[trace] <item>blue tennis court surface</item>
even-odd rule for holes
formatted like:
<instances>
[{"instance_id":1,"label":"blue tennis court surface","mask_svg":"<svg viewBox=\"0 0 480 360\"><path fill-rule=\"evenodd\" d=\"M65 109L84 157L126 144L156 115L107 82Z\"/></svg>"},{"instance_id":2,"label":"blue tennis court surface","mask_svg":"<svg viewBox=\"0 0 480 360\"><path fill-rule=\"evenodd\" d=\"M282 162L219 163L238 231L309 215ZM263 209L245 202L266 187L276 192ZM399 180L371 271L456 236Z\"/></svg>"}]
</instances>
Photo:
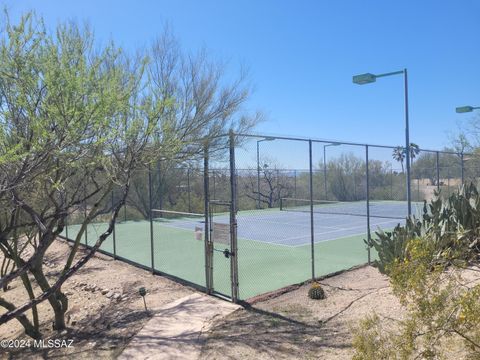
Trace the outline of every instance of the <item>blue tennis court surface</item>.
<instances>
[{"instance_id":1,"label":"blue tennis court surface","mask_svg":"<svg viewBox=\"0 0 480 360\"><path fill-rule=\"evenodd\" d=\"M238 238L291 247L302 246L311 243L311 224L309 208L294 208L285 210L273 209L242 211L237 213L238 233ZM316 243L367 234L366 202L362 202L334 203L314 208L314 239ZM399 223L404 224L407 212L407 202L397 202L389 201L381 202L377 201L370 204L370 228L372 232L378 229L392 229ZM165 220L164 225L177 228L191 230L203 225L203 219L189 219L184 218L173 220ZM213 221L217 223L228 223L230 217L226 214L214 215ZM419 213L423 204L415 203L411 205L415 213Z\"/></svg>"}]
</instances>

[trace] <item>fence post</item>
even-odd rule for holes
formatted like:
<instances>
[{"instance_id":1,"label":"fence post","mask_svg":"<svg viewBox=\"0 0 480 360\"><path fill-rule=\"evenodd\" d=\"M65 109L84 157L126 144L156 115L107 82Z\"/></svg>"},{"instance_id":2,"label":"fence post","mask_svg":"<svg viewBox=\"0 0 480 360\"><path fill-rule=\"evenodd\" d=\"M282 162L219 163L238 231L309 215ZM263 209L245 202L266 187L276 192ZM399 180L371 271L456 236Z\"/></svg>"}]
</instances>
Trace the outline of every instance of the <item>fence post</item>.
<instances>
[{"instance_id":1,"label":"fence post","mask_svg":"<svg viewBox=\"0 0 480 360\"><path fill-rule=\"evenodd\" d=\"M65 236L67 240L69 239L68 236L68 218L69 210L67 207L66 211L65 222ZM66 190L65 192L65 203L69 202L68 201L68 194Z\"/></svg>"},{"instance_id":2,"label":"fence post","mask_svg":"<svg viewBox=\"0 0 480 360\"><path fill-rule=\"evenodd\" d=\"M353 174L353 200L355 201L357 200L356 187L356 182L355 171Z\"/></svg>"},{"instance_id":3,"label":"fence post","mask_svg":"<svg viewBox=\"0 0 480 360\"><path fill-rule=\"evenodd\" d=\"M204 235L205 269L206 289L207 294L211 294L213 289L213 278L212 274L213 270L213 258L212 254L213 250L210 240L209 219L209 156L208 143L205 143L204 150L204 172L203 174L204 182Z\"/></svg>"},{"instance_id":4,"label":"fence post","mask_svg":"<svg viewBox=\"0 0 480 360\"><path fill-rule=\"evenodd\" d=\"M83 188L84 200L84 221L86 220L87 216L87 210L86 189L86 185L85 183ZM88 223L85 229L85 235L84 237L85 241L85 245L89 246L88 245Z\"/></svg>"},{"instance_id":5,"label":"fence post","mask_svg":"<svg viewBox=\"0 0 480 360\"><path fill-rule=\"evenodd\" d=\"M237 234L237 222L236 218L237 204L237 182L236 175L234 134L231 130L229 135L230 165L230 177L231 199L230 219L231 237L231 270L232 297L232 301L237 304L239 295L238 270L238 257Z\"/></svg>"},{"instance_id":6,"label":"fence post","mask_svg":"<svg viewBox=\"0 0 480 360\"><path fill-rule=\"evenodd\" d=\"M215 169L212 170L213 184L213 198L216 199L217 199L216 194L216 176Z\"/></svg>"},{"instance_id":7,"label":"fence post","mask_svg":"<svg viewBox=\"0 0 480 360\"><path fill-rule=\"evenodd\" d=\"M113 231L113 257L115 261L117 259L116 252L116 225L114 222ZM114 188L112 188L111 198L111 202L112 210L114 207L114 192L115 192Z\"/></svg>"},{"instance_id":8,"label":"fence post","mask_svg":"<svg viewBox=\"0 0 480 360\"><path fill-rule=\"evenodd\" d=\"M371 262L371 242L370 221L370 212L369 203L370 199L369 188L369 146L367 145L365 146L366 166L366 199L367 221L367 239L368 247L367 245L368 257L368 264L372 263Z\"/></svg>"},{"instance_id":9,"label":"fence post","mask_svg":"<svg viewBox=\"0 0 480 360\"><path fill-rule=\"evenodd\" d=\"M294 198L297 198L297 170L294 170Z\"/></svg>"},{"instance_id":10,"label":"fence post","mask_svg":"<svg viewBox=\"0 0 480 360\"><path fill-rule=\"evenodd\" d=\"M280 173L279 169L276 169L276 181L277 179L276 184L278 189L279 188L280 178L279 180ZM281 193L279 190L279 195L281 198ZM278 205L274 203L273 205L275 208L275 205ZM279 203L278 206L280 206Z\"/></svg>"},{"instance_id":11,"label":"fence post","mask_svg":"<svg viewBox=\"0 0 480 360\"><path fill-rule=\"evenodd\" d=\"M394 200L395 200L394 197L393 185L394 181L393 168L391 165L391 185L390 183L391 191L391 199Z\"/></svg>"},{"instance_id":12,"label":"fence post","mask_svg":"<svg viewBox=\"0 0 480 360\"><path fill-rule=\"evenodd\" d=\"M436 170L437 186L437 190L439 193L440 189L440 176L439 159L439 151L436 151Z\"/></svg>"},{"instance_id":13,"label":"fence post","mask_svg":"<svg viewBox=\"0 0 480 360\"><path fill-rule=\"evenodd\" d=\"M152 210L153 206L152 199L152 184L151 167L149 163L148 168L148 185L149 193L148 191L149 197L149 210L150 232L150 239L151 261L151 270L153 274L155 270L154 261L154 244L153 223L153 217Z\"/></svg>"},{"instance_id":14,"label":"fence post","mask_svg":"<svg viewBox=\"0 0 480 360\"><path fill-rule=\"evenodd\" d=\"M157 167L158 189L157 193L158 199L158 209L163 210L163 188L162 177L161 160L158 160L156 165ZM160 217L163 217L163 213L160 213Z\"/></svg>"},{"instance_id":15,"label":"fence post","mask_svg":"<svg viewBox=\"0 0 480 360\"><path fill-rule=\"evenodd\" d=\"M256 145L257 166L257 209L260 209L260 200L261 202L260 193L260 164L259 145L261 141L262 140L257 140Z\"/></svg>"},{"instance_id":16,"label":"fence post","mask_svg":"<svg viewBox=\"0 0 480 360\"><path fill-rule=\"evenodd\" d=\"M190 168L187 168L187 182L188 200L188 212L192 212L191 207L191 197L190 180Z\"/></svg>"},{"instance_id":17,"label":"fence post","mask_svg":"<svg viewBox=\"0 0 480 360\"><path fill-rule=\"evenodd\" d=\"M420 201L420 180L417 175L417 201Z\"/></svg>"},{"instance_id":18,"label":"fence post","mask_svg":"<svg viewBox=\"0 0 480 360\"><path fill-rule=\"evenodd\" d=\"M328 145L323 145L323 168L324 186L325 200L328 200L328 194L327 177L327 173L326 154L326 146ZM310 156L310 160L311 162L311 158Z\"/></svg>"},{"instance_id":19,"label":"fence post","mask_svg":"<svg viewBox=\"0 0 480 360\"><path fill-rule=\"evenodd\" d=\"M312 280L316 279L315 278L315 273L314 250L314 224L313 201L313 170L312 147L312 141L313 140L309 139L309 178L310 212L310 217L311 239L311 262Z\"/></svg>"}]
</instances>

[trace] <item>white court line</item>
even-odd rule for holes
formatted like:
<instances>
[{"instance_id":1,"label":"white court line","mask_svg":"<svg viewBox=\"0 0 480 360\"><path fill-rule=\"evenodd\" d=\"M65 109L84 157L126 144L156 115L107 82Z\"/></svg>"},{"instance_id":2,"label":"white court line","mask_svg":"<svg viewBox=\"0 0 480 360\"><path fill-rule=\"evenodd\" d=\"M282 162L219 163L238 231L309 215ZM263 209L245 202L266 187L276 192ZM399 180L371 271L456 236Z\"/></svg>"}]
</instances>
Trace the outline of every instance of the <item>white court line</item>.
<instances>
[{"instance_id":1,"label":"white court line","mask_svg":"<svg viewBox=\"0 0 480 360\"><path fill-rule=\"evenodd\" d=\"M264 244L271 244L285 247L292 248L298 247L300 245L289 245L275 242L259 240L242 237L239 237L239 239L256 242ZM190 231L194 232L194 230L188 229L184 227L171 225L171 223L167 225L166 223L162 223L161 226L166 225L164 226L181 230Z\"/></svg>"},{"instance_id":2,"label":"white court line","mask_svg":"<svg viewBox=\"0 0 480 360\"><path fill-rule=\"evenodd\" d=\"M305 238L309 238L310 234L306 235L281 239L282 243L270 241L259 240L243 237L239 237L239 239L261 243L265 244L269 244L281 246L289 248L294 248L304 246L309 244L309 242L303 244L293 245L287 245L282 242L287 241ZM332 227L337 230L322 232L314 232L314 235L320 236L326 234L357 229L362 228L366 225L364 224L357 226L345 228ZM347 237L357 236L366 234L362 232L361 233L351 234L338 238L329 239L314 241L315 244L323 242L333 241ZM173 223L162 223L161 225L169 226L169 227L187 231L194 231L184 227L171 225ZM393 220L389 221L379 222L372 225L375 226L393 222ZM289 224L282 222L271 222L278 224Z\"/></svg>"},{"instance_id":3,"label":"white court line","mask_svg":"<svg viewBox=\"0 0 480 360\"><path fill-rule=\"evenodd\" d=\"M343 228L339 228L336 230L329 231L325 232L317 233L314 232L314 234L322 235L323 234L327 234L344 231L357 229L365 226L354 226L356 227ZM294 240L303 238L306 236L298 236L296 237L292 237L284 239L282 240ZM376 224L378 225L384 224L388 223L391 223L391 221L386 221L384 222L380 222Z\"/></svg>"},{"instance_id":4,"label":"white court line","mask_svg":"<svg viewBox=\"0 0 480 360\"><path fill-rule=\"evenodd\" d=\"M314 215L319 215L322 219L320 220L338 219L339 216L347 216L358 221L349 220L349 222L353 222L353 223L357 222L362 225L366 222L363 217L353 215L339 214L321 214L317 213ZM278 221L261 218L254 218L253 221L266 222L266 223L279 224L293 226L297 226L310 228L310 223L308 218L308 224L305 224L294 222ZM315 224L322 227L334 229L338 229L338 226L333 226L323 225L321 220L318 225L319 220L315 220ZM237 219L243 219L248 217L242 217L238 216ZM395 219L391 219L391 221L395 221Z\"/></svg>"},{"instance_id":5,"label":"white court line","mask_svg":"<svg viewBox=\"0 0 480 360\"><path fill-rule=\"evenodd\" d=\"M281 243L275 242L258 240L242 237L240 239L251 241L276 245L292 248L300 247L311 244L309 242L304 243L296 245L289 245ZM330 239L318 240L313 243L316 244L326 242L334 241L348 237L351 237L365 235L367 234L363 232L359 232L361 233L350 234L342 237ZM314 235L320 236L324 234L328 234L329 233L355 229L364 227L363 226L358 226L347 228L342 228L335 231L323 232L314 232ZM286 241L304 238L309 238L311 234L307 234L307 235L282 239L281 242ZM377 225L390 223L393 221L386 221L382 222L379 222L374 225Z\"/></svg>"},{"instance_id":6,"label":"white court line","mask_svg":"<svg viewBox=\"0 0 480 360\"><path fill-rule=\"evenodd\" d=\"M276 221L260 219L255 219L255 221L259 221L267 223L276 224L286 225L291 226L297 226L306 228L310 228L311 225L310 224L306 224L294 223L290 222ZM336 229L339 227L335 226L328 226L320 224L317 225L326 228ZM241 219L242 218L237 218L237 220Z\"/></svg>"}]
</instances>

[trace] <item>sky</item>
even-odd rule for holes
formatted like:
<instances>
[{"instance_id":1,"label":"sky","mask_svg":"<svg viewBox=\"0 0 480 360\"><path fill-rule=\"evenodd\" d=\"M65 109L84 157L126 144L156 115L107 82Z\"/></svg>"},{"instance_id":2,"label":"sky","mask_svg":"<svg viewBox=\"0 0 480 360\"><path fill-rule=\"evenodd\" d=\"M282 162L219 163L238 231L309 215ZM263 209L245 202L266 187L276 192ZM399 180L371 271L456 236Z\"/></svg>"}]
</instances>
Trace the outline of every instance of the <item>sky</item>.
<instances>
[{"instance_id":1,"label":"sky","mask_svg":"<svg viewBox=\"0 0 480 360\"><path fill-rule=\"evenodd\" d=\"M377 79L376 83L360 86L352 83L352 75L368 72L378 74L408 68L411 141L425 148L438 149L451 145L452 134L478 114L455 114L455 107L463 105L480 106L480 0L439 1L425 0L380 1L364 0L271 1L169 0L104 1L4 0L3 4L14 18L28 10L34 10L45 19L47 26L52 29L59 22L71 19L89 22L100 41L113 40L127 50L149 45L168 23L186 50L193 51L206 46L212 57L228 62L227 70L233 77L242 65L249 69L249 78L255 89L247 105L248 110L260 110L266 114L266 120L255 129L260 133L389 145L405 144L405 126L403 76L399 75Z\"/></svg>"}]
</instances>

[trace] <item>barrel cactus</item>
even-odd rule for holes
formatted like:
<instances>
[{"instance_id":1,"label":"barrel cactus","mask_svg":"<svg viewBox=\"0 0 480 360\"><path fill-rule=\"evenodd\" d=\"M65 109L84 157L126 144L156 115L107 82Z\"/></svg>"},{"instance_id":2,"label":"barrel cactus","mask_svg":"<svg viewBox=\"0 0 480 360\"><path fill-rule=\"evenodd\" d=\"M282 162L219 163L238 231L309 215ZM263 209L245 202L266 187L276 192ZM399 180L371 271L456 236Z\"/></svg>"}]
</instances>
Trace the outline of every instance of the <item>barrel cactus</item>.
<instances>
[{"instance_id":1,"label":"barrel cactus","mask_svg":"<svg viewBox=\"0 0 480 360\"><path fill-rule=\"evenodd\" d=\"M308 296L312 299L316 300L325 299L326 297L325 293L323 289L320 284L315 282L312 285L308 292Z\"/></svg>"}]
</instances>

